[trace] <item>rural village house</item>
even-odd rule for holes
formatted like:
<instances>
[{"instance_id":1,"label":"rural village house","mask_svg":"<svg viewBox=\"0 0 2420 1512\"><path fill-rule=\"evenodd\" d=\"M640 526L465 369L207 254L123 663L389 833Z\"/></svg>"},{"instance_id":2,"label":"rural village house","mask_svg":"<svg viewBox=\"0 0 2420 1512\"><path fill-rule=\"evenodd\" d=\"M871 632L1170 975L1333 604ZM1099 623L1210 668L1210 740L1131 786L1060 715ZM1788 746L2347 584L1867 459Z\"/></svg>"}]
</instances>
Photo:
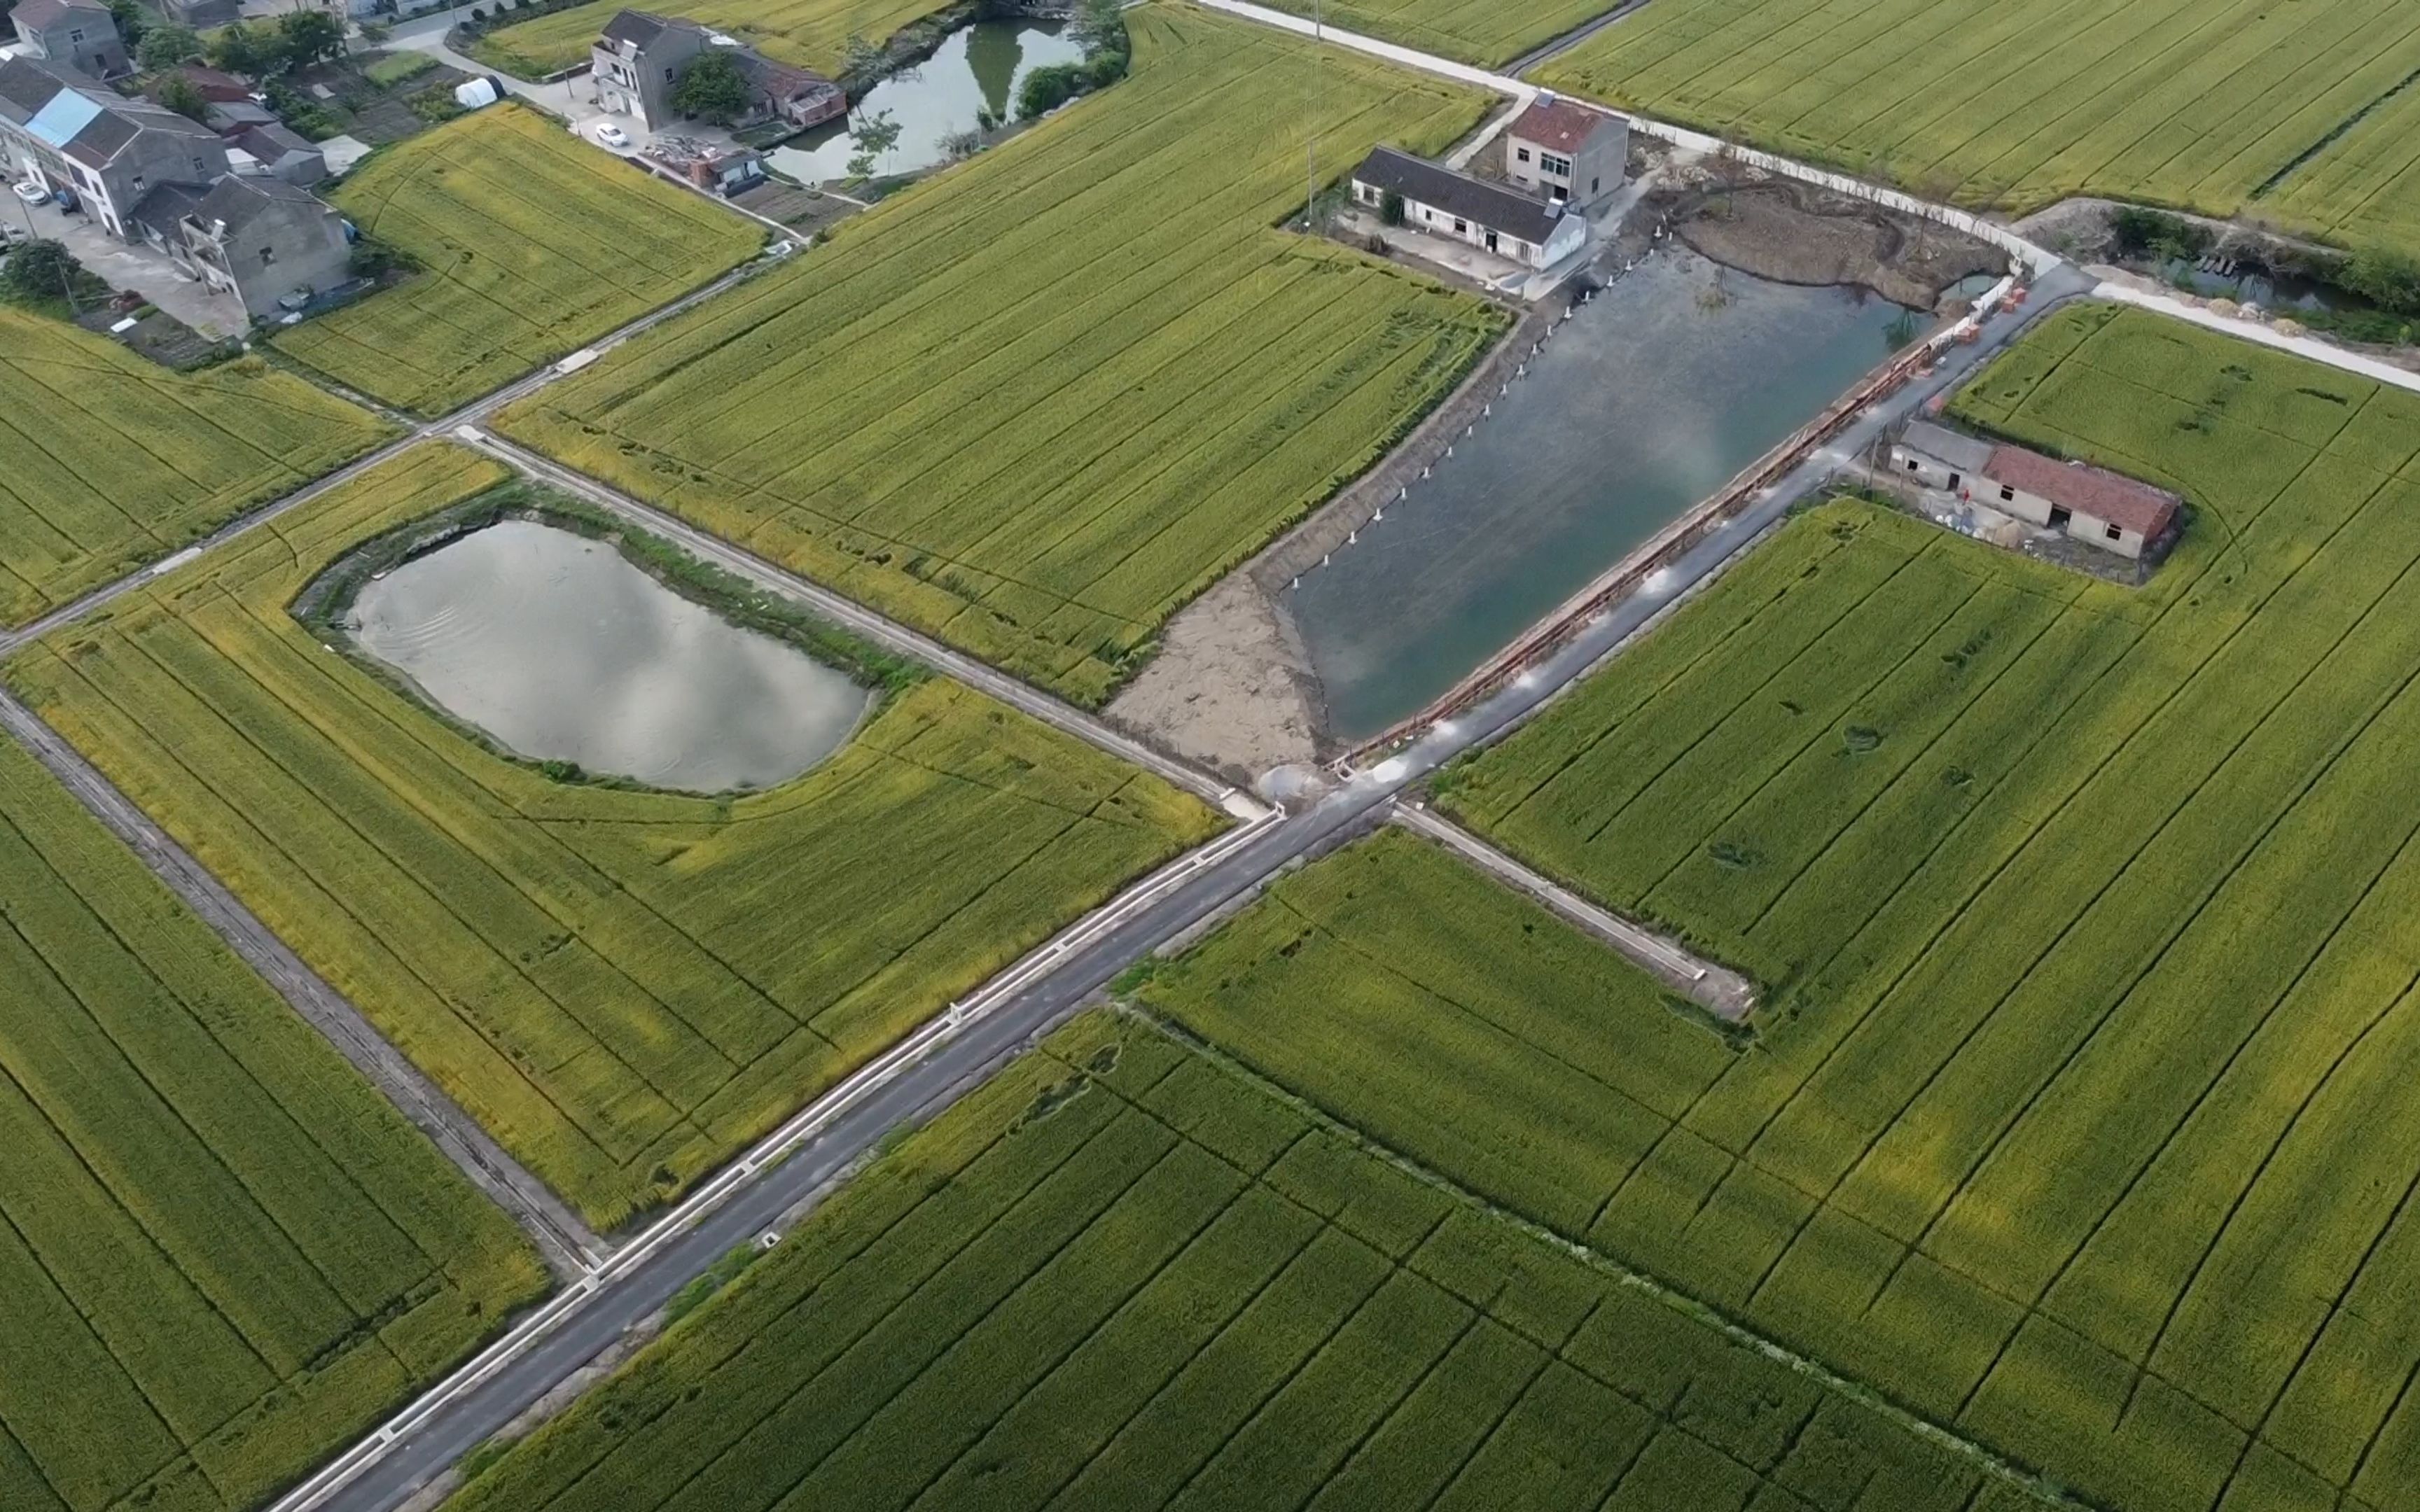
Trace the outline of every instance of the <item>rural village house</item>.
<instances>
[{"instance_id":1,"label":"rural village house","mask_svg":"<svg viewBox=\"0 0 2420 1512\"><path fill-rule=\"evenodd\" d=\"M14 159L15 177L54 188L70 188L110 233L123 239L135 239L128 217L149 191L167 182L206 185L230 170L228 152L222 139L203 126L148 101L124 99L108 89L21 57L0 62L0 142Z\"/></svg>"},{"instance_id":2,"label":"rural village house","mask_svg":"<svg viewBox=\"0 0 2420 1512\"><path fill-rule=\"evenodd\" d=\"M2175 526L2181 501L2177 495L2104 469L2057 460L2022 447L1987 441L1921 421L1911 423L1890 451L1893 468L1923 485L2068 535L2130 560L2139 560Z\"/></svg>"},{"instance_id":3,"label":"rural village house","mask_svg":"<svg viewBox=\"0 0 2420 1512\"><path fill-rule=\"evenodd\" d=\"M235 294L251 318L275 318L287 301L296 303L348 281L350 246L338 212L302 188L269 176L227 175L208 187L167 184L153 192L133 213L144 238L213 289Z\"/></svg>"},{"instance_id":4,"label":"rural village house","mask_svg":"<svg viewBox=\"0 0 2420 1512\"><path fill-rule=\"evenodd\" d=\"M1512 182L1547 199L1585 207L1618 190L1626 177L1629 132L1626 120L1544 92L1506 129L1506 166Z\"/></svg>"},{"instance_id":5,"label":"rural village house","mask_svg":"<svg viewBox=\"0 0 2420 1512\"><path fill-rule=\"evenodd\" d=\"M803 129L845 114L846 97L835 83L810 70L771 60L733 39L690 20L624 8L608 23L592 47L592 75L602 109L633 116L651 132L674 127L682 117L670 102L681 73L692 60L713 47L726 50L751 94L748 111L731 124L738 128L778 119Z\"/></svg>"},{"instance_id":6,"label":"rural village house","mask_svg":"<svg viewBox=\"0 0 2420 1512\"><path fill-rule=\"evenodd\" d=\"M1401 196L1405 225L1476 245L1533 269L1545 269L1583 249L1588 230L1583 218L1513 189L1462 174L1393 148L1380 146L1353 172L1353 198L1366 208L1382 210L1389 194Z\"/></svg>"},{"instance_id":7,"label":"rural village house","mask_svg":"<svg viewBox=\"0 0 2420 1512\"><path fill-rule=\"evenodd\" d=\"M113 14L95 0L21 0L10 13L17 39L17 54L101 81L131 71L131 64Z\"/></svg>"}]
</instances>

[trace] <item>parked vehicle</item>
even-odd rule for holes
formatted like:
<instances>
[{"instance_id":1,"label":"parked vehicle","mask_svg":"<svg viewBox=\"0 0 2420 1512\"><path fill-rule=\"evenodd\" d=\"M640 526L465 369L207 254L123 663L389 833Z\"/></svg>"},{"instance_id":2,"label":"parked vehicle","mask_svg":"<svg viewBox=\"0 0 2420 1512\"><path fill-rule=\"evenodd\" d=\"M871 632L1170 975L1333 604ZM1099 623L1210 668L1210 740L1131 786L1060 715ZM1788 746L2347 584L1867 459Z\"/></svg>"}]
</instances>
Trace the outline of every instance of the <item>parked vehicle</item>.
<instances>
[{"instance_id":1,"label":"parked vehicle","mask_svg":"<svg viewBox=\"0 0 2420 1512\"><path fill-rule=\"evenodd\" d=\"M615 123L607 122L597 128L596 138L599 144L610 148L622 149L629 147L630 139L625 131Z\"/></svg>"},{"instance_id":2,"label":"parked vehicle","mask_svg":"<svg viewBox=\"0 0 2420 1512\"><path fill-rule=\"evenodd\" d=\"M47 203L51 197L50 191L40 184L29 181L20 181L12 185L12 192L19 200L28 206L38 206Z\"/></svg>"}]
</instances>

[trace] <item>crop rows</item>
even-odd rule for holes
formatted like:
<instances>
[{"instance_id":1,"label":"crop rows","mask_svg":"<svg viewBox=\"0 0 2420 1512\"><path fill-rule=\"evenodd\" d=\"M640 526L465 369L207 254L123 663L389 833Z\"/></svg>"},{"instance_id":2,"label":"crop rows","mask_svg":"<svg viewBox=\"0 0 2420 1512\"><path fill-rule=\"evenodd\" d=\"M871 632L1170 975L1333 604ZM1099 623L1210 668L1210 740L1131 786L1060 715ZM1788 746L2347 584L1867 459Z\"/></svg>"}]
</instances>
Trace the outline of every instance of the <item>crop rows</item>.
<instances>
[{"instance_id":1,"label":"crop rows","mask_svg":"<svg viewBox=\"0 0 2420 1512\"><path fill-rule=\"evenodd\" d=\"M737 800L564 784L492 755L348 658L330 654L287 606L349 547L495 486L503 470L460 449L419 448L155 586L109 618L41 641L6 669L10 683L530 1166L603 1227L660 1199L1133 875L1210 833L1218 820L1193 799L954 684L928 681L892 698L840 751L795 782Z\"/></svg>"},{"instance_id":2,"label":"crop rows","mask_svg":"<svg viewBox=\"0 0 2420 1512\"><path fill-rule=\"evenodd\" d=\"M685 0L659 8L659 13L688 17L744 39L769 56L831 75L841 70L845 39L855 34L877 43L938 8L934 0ZM595 0L486 33L469 50L483 62L532 81L590 62L592 43L621 8L618 0Z\"/></svg>"},{"instance_id":3,"label":"crop rows","mask_svg":"<svg viewBox=\"0 0 2420 1512\"><path fill-rule=\"evenodd\" d=\"M1498 67L1575 28L1607 9L1619 0L1338 0L1316 7L1327 26L1381 38L1423 51L1491 68ZM1314 13L1313 0L1276 0L1276 8L1308 17Z\"/></svg>"},{"instance_id":4,"label":"crop rows","mask_svg":"<svg viewBox=\"0 0 2420 1512\"><path fill-rule=\"evenodd\" d=\"M421 415L442 413L580 347L743 262L762 245L762 233L745 219L593 148L533 109L510 103L480 111L383 150L337 190L334 202L366 233L408 254L421 268L402 284L278 333L278 348L352 389Z\"/></svg>"},{"instance_id":5,"label":"crop rows","mask_svg":"<svg viewBox=\"0 0 2420 1512\"><path fill-rule=\"evenodd\" d=\"M1303 190L1303 113L1317 108L1323 171L1335 174L1381 138L1436 147L1477 118L1475 95L1330 54L1314 93L1311 53L1295 39L1194 11L1152 7L1130 12L1135 76L1073 111L843 225L830 244L688 314L503 413L510 435L999 665L1084 702L1099 702L1143 653L1165 616L1365 466L1416 419L1502 328L1498 311L1335 246L1270 229Z\"/></svg>"},{"instance_id":6,"label":"crop rows","mask_svg":"<svg viewBox=\"0 0 2420 1512\"><path fill-rule=\"evenodd\" d=\"M450 1512L746 1512L818 1505L998 1512L1035 1508L1553 1508L2015 1512L2024 1493L1975 1460L1737 1342L1706 1321L1411 1176L1153 1026L1099 1011L1065 1028L852 1182L705 1308L468 1486Z\"/></svg>"},{"instance_id":7,"label":"crop rows","mask_svg":"<svg viewBox=\"0 0 2420 1512\"><path fill-rule=\"evenodd\" d=\"M1681 614L1505 745L1445 777L1439 801L1506 845L1619 910L1658 920L1763 982L1754 1049L1720 1063L1672 1057L1670 1015L1603 994L1526 992L1514 1043L1485 1054L1472 1024L1400 983L1360 985L1271 919L1286 905L1458 1006L1486 1002L1419 952L1439 911L1392 920L1374 880L1342 900L1307 878L1205 950L1196 973L1251 986L1241 1004L1180 1011L1286 1082L1358 1120L1364 1089L1414 1079L1373 1130L1504 1202L1734 1313L2118 1507L2404 1506L2420 1498L2419 1312L2409 1293L2420 1146L2401 1093L2420 1058L2420 812L2409 800L2420 726L2420 400L2141 314L2064 311L1981 376L1956 402L1971 421L2181 486L2195 511L2182 546L2148 588L2130 591L2054 571L1862 504L1805 515ZM1435 948L1483 986L1507 978L1508 931L1446 936Z\"/></svg>"},{"instance_id":8,"label":"crop rows","mask_svg":"<svg viewBox=\"0 0 2420 1512\"><path fill-rule=\"evenodd\" d=\"M1543 68L1544 82L1776 150L1896 181L1934 196L2024 213L2077 193L2117 196L2229 216L2250 208L2337 237L2420 253L2420 13L2400 0L2080 0L2053 7L2004 5L1979 0L1659 0Z\"/></svg>"},{"instance_id":9,"label":"crop rows","mask_svg":"<svg viewBox=\"0 0 2420 1512\"><path fill-rule=\"evenodd\" d=\"M112 341L14 309L0 308L0 376L8 402L0 408L0 625L17 624L175 550L253 505L272 499L376 446L388 433L374 416L250 358L191 375L173 374Z\"/></svg>"},{"instance_id":10,"label":"crop rows","mask_svg":"<svg viewBox=\"0 0 2420 1512\"><path fill-rule=\"evenodd\" d=\"M252 1506L473 1348L547 1281L535 1256L514 1227L13 743L0 748L0 1504L14 1512L92 1512L122 1505L216 1511Z\"/></svg>"}]
</instances>

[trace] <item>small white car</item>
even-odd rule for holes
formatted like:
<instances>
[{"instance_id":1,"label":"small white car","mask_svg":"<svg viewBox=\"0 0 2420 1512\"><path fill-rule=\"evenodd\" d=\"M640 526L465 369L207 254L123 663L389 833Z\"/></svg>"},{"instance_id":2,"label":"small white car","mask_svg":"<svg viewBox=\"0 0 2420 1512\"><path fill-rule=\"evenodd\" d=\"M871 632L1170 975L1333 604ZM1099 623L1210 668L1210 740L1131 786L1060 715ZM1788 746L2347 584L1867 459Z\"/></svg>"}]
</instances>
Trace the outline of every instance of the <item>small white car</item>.
<instances>
[{"instance_id":1,"label":"small white car","mask_svg":"<svg viewBox=\"0 0 2420 1512\"><path fill-rule=\"evenodd\" d=\"M22 181L12 184L12 193L23 203L29 206L38 206L47 203L51 197L50 192L41 185L27 181Z\"/></svg>"},{"instance_id":2,"label":"small white car","mask_svg":"<svg viewBox=\"0 0 2420 1512\"><path fill-rule=\"evenodd\" d=\"M616 149L627 148L630 144L630 139L622 128L611 121L598 126L596 131L596 139L600 145Z\"/></svg>"}]
</instances>

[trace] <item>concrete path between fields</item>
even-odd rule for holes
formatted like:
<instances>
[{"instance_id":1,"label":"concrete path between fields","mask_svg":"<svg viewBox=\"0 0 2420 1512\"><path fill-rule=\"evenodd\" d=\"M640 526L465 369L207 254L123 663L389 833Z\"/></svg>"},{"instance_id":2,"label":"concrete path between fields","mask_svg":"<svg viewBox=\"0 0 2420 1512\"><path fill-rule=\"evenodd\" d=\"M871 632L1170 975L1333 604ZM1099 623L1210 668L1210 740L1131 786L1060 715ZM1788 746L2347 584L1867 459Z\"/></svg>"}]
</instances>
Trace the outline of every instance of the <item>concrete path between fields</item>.
<instances>
[{"instance_id":1,"label":"concrete path between fields","mask_svg":"<svg viewBox=\"0 0 2420 1512\"><path fill-rule=\"evenodd\" d=\"M495 1142L481 1126L385 1039L353 1005L312 970L215 877L23 703L0 691L0 728L14 737L271 986L531 1237L557 1275L567 1282L585 1274L607 1257L608 1248L560 1198Z\"/></svg>"},{"instance_id":2,"label":"concrete path between fields","mask_svg":"<svg viewBox=\"0 0 2420 1512\"><path fill-rule=\"evenodd\" d=\"M2420 374L2312 337L2284 334L2260 322L2225 316L2204 307L2190 304L2170 294L2149 290L2118 280L2103 279L2093 290L2093 297L2146 309L2210 330L2285 352L2420 394Z\"/></svg>"},{"instance_id":3,"label":"concrete path between fields","mask_svg":"<svg viewBox=\"0 0 2420 1512\"><path fill-rule=\"evenodd\" d=\"M1753 984L1741 974L1698 957L1678 943L1587 901L1419 802L1392 807L1391 821L1442 844L1505 885L1526 894L1581 929L1602 940L1669 988L1728 1024L1745 1025L1757 1003Z\"/></svg>"}]
</instances>

